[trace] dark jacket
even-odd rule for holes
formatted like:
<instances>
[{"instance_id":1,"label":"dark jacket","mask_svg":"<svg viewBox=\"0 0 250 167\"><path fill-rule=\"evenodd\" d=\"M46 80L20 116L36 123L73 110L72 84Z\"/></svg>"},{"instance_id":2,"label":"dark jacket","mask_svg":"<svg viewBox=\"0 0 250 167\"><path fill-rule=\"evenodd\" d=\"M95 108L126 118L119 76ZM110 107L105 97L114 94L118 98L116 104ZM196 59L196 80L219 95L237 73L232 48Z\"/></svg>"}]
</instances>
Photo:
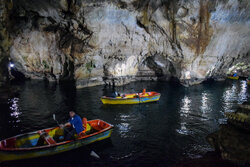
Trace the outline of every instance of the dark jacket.
<instances>
[{"instance_id":1,"label":"dark jacket","mask_svg":"<svg viewBox=\"0 0 250 167\"><path fill-rule=\"evenodd\" d=\"M69 121L73 128L76 130L77 134L78 134L84 130L82 120L80 116L76 114L75 115L75 116L69 119Z\"/></svg>"}]
</instances>

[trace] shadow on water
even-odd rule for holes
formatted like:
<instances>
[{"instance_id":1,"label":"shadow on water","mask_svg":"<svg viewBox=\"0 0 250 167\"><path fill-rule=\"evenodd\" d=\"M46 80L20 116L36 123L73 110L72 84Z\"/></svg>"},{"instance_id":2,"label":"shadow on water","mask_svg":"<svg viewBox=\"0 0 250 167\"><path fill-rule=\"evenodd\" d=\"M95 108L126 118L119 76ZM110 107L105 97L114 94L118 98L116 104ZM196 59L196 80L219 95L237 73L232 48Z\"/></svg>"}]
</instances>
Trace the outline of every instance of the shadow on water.
<instances>
[{"instance_id":1,"label":"shadow on water","mask_svg":"<svg viewBox=\"0 0 250 167\"><path fill-rule=\"evenodd\" d=\"M5 102L0 103L1 110L0 115L0 138L2 139L19 134L49 127L56 126L56 122L52 119L52 115L55 113L60 123L67 121L68 117L68 111L74 110L82 117L86 117L89 119L102 119L114 125L114 129L110 139L99 142L71 151L53 156L20 161L6 162L3 166L91 166L172 166L182 160L192 158L190 159L199 158L207 152L213 150L204 139L208 134L218 129L219 124L225 122L224 111L234 111L237 105L246 101L249 96L249 87L245 81L233 82L235 81L215 82L209 82L187 88L173 82L136 82L123 86L114 88L102 86L91 87L82 89L75 89L75 85L70 83L60 84L36 81L28 81L21 85L19 94ZM156 91L161 93L161 98L158 102L135 105L103 105L100 99L101 96L111 94L115 91L123 93L141 92L143 88L152 91ZM102 158L97 160L89 155L90 150L94 150Z\"/></svg>"}]
</instances>

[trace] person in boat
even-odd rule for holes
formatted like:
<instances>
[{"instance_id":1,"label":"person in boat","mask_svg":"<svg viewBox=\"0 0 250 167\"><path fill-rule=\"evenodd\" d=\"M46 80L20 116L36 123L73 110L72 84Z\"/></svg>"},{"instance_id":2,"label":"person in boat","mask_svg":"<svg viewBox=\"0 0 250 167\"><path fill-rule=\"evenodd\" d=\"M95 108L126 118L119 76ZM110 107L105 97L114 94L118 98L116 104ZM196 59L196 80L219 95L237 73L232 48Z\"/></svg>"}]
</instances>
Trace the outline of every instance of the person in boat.
<instances>
[{"instance_id":1,"label":"person in boat","mask_svg":"<svg viewBox=\"0 0 250 167\"><path fill-rule=\"evenodd\" d=\"M120 96L120 93L119 93L115 91L112 95L111 97L115 98Z\"/></svg>"},{"instance_id":2,"label":"person in boat","mask_svg":"<svg viewBox=\"0 0 250 167\"><path fill-rule=\"evenodd\" d=\"M74 139L75 134L79 135L84 129L81 117L74 112L75 111L70 111L69 114L70 118L67 123L63 124L60 125L61 128L64 128L64 136L65 140L70 140Z\"/></svg>"},{"instance_id":3,"label":"person in boat","mask_svg":"<svg viewBox=\"0 0 250 167\"><path fill-rule=\"evenodd\" d=\"M118 94L116 91L112 93L111 97L115 98L116 96L117 98Z\"/></svg>"},{"instance_id":4,"label":"person in boat","mask_svg":"<svg viewBox=\"0 0 250 167\"><path fill-rule=\"evenodd\" d=\"M237 73L235 73L234 72L233 77L237 77Z\"/></svg>"},{"instance_id":5,"label":"person in boat","mask_svg":"<svg viewBox=\"0 0 250 167\"><path fill-rule=\"evenodd\" d=\"M118 93L116 97L126 98L125 97L125 95L123 94Z\"/></svg>"}]
</instances>

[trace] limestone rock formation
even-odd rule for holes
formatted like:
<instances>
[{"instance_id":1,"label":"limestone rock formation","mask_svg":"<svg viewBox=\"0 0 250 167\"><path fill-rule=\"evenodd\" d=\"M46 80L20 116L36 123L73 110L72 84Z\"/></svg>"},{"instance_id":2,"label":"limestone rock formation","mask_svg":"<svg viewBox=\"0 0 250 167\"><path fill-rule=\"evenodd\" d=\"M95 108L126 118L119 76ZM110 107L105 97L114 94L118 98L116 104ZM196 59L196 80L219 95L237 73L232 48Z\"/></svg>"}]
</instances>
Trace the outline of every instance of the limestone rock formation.
<instances>
[{"instance_id":1,"label":"limestone rock formation","mask_svg":"<svg viewBox=\"0 0 250 167\"><path fill-rule=\"evenodd\" d=\"M190 85L201 82L209 78L217 78L225 76L229 69L240 63L244 63L243 75L249 75L250 12L250 4L248 0L228 0L224 1L212 0L177 0L111 0L107 1L95 0L35 0L13 0L13 7L11 18L15 23L11 30L11 38L14 42L11 47L10 57L16 64L16 69L24 74L27 78L46 79L53 81L72 79L76 80L77 87L81 87L102 84L122 85L135 80L154 80L161 79L165 80L175 76L184 84Z\"/></svg>"}]
</instances>

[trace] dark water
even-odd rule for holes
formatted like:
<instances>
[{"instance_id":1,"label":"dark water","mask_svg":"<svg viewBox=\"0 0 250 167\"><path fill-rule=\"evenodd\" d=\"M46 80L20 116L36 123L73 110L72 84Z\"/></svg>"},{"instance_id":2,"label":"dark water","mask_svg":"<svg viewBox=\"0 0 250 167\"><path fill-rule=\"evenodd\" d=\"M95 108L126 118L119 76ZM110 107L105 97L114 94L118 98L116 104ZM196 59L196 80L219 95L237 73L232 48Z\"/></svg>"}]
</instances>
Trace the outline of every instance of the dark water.
<instances>
[{"instance_id":1,"label":"dark water","mask_svg":"<svg viewBox=\"0 0 250 167\"><path fill-rule=\"evenodd\" d=\"M127 93L141 91L144 87L148 90L160 92L162 94L160 102L136 105L129 105L103 106L99 98L103 95L111 94L114 89L103 86L98 86L76 90L73 85L67 84L59 85L36 81L29 81L19 86L21 88L19 95L8 100L8 102L1 101L0 124L0 139L27 132L49 127L57 125L52 118L52 114L56 114L60 123L68 120L68 110L74 110L81 116L87 117L89 119L102 119L114 125L114 130L110 139L95 143L79 149L53 156L20 161L6 162L0 165L5 166L153 166L172 166L185 159L192 158L199 158L208 151L212 150L205 139L208 134L218 129L219 124L225 122L224 111L234 111L237 104L247 101L250 93L250 89L245 80L240 81L234 81L216 82L208 84L203 84L186 88L175 83L161 82L137 82L129 84L125 86L116 88L116 91ZM92 149L102 158L96 159L89 155Z\"/></svg>"}]
</instances>

